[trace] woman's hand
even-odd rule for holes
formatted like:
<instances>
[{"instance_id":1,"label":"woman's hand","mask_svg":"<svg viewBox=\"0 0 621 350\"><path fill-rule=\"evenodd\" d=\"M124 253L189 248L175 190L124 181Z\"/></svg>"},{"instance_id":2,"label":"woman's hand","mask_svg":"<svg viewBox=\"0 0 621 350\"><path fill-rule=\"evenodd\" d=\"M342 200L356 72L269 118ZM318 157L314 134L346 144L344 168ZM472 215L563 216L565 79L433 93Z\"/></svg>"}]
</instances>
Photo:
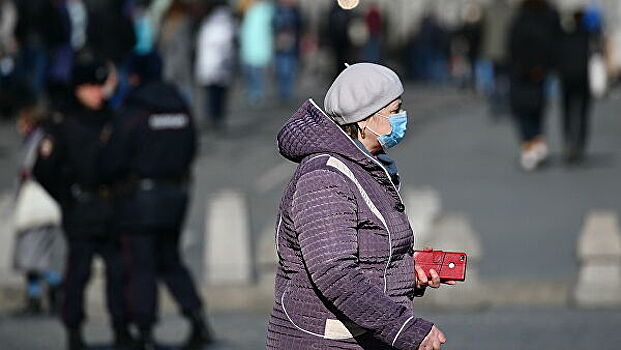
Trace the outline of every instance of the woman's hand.
<instances>
[{"instance_id":1,"label":"woman's hand","mask_svg":"<svg viewBox=\"0 0 621 350\"><path fill-rule=\"evenodd\" d=\"M415 264L416 278L416 289L423 289L428 286L434 288L439 288L442 283L449 285L455 285L457 281L448 280L450 281L441 281L439 275L435 269L430 269L429 271L431 275L431 279L429 279L424 270L419 266ZM433 251L433 247L425 247L423 251Z\"/></svg>"},{"instance_id":2,"label":"woman's hand","mask_svg":"<svg viewBox=\"0 0 621 350\"><path fill-rule=\"evenodd\" d=\"M441 350L441 345L446 342L446 337L442 331L441 331L434 325L431 330L429 334L424 338L420 345L418 349L421 350Z\"/></svg>"}]
</instances>

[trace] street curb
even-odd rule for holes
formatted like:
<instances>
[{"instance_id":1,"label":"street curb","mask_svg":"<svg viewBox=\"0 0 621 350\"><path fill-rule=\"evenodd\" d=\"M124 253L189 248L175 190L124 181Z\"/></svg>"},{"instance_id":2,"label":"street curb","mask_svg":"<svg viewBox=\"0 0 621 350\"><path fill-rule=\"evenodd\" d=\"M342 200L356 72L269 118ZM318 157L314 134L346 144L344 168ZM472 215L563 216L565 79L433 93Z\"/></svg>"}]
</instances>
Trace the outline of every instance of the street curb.
<instances>
[{"instance_id":1,"label":"street curb","mask_svg":"<svg viewBox=\"0 0 621 350\"><path fill-rule=\"evenodd\" d=\"M534 281L530 279L488 280L482 279L481 298L486 303L478 308L466 308L472 311L483 310L490 307L507 306L554 306L573 307L571 300L572 282L562 281ZM273 275L271 279L266 277L258 284L247 286L221 287L202 287L201 292L208 311L237 311L270 312L273 302ZM106 317L105 306L103 295L103 278L93 278L87 290L87 312L90 317ZM22 286L0 286L0 313L18 309L24 300ZM454 304L450 307L434 304L432 295L438 291L429 289L424 297L415 299L415 304L430 310L454 310ZM160 312L177 312L176 305L164 287L160 287ZM458 286L442 286L450 296L452 288L457 290Z\"/></svg>"}]
</instances>

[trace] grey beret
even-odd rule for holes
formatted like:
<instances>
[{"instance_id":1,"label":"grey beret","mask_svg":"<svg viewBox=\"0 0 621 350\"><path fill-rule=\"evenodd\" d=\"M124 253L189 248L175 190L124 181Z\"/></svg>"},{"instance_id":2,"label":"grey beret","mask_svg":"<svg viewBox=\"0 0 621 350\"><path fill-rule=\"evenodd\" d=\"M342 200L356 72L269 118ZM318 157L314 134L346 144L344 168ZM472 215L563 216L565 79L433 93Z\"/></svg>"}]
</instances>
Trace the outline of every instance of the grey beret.
<instances>
[{"instance_id":1,"label":"grey beret","mask_svg":"<svg viewBox=\"0 0 621 350\"><path fill-rule=\"evenodd\" d=\"M387 67L371 63L359 63L351 65L341 72L332 84L325 97L324 104L325 111L337 124L342 125L357 122L370 116L378 111L403 94L404 90L402 83L396 73Z\"/></svg>"}]
</instances>

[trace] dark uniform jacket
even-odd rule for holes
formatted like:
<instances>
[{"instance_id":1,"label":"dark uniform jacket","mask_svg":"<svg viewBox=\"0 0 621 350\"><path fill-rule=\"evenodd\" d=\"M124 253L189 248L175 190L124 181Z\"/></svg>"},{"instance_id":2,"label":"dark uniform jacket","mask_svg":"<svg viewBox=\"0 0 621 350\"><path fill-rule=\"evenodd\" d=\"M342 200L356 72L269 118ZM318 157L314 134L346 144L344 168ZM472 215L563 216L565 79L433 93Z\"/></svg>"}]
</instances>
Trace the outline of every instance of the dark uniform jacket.
<instances>
[{"instance_id":1,"label":"dark uniform jacket","mask_svg":"<svg viewBox=\"0 0 621 350\"><path fill-rule=\"evenodd\" d=\"M76 103L72 103L70 108L62 114L55 115L52 122L45 126L46 135L41 144L39 157L34 169L34 174L39 181L61 205L63 216L63 226L69 238L79 238L98 237L110 235L112 231L112 207L102 180L98 165L98 161L102 147L101 139L102 131L108 121L110 112L106 110L94 111L81 106Z\"/></svg>"},{"instance_id":2,"label":"dark uniform jacket","mask_svg":"<svg viewBox=\"0 0 621 350\"><path fill-rule=\"evenodd\" d=\"M187 104L178 91L173 85L161 82L151 82L133 91L128 97L124 108L114 120L112 136L106 147L102 163L105 176L112 182L116 183L117 212L119 216L119 224L123 230L136 231L159 229L178 229L183 222L188 196L187 190L190 167L196 151L196 140L194 124Z\"/></svg>"},{"instance_id":3,"label":"dark uniform jacket","mask_svg":"<svg viewBox=\"0 0 621 350\"><path fill-rule=\"evenodd\" d=\"M559 16L555 9L546 1L525 0L511 26L508 39L509 65L512 83L511 94L511 103L515 111L530 112L540 110L544 102L544 83L548 75L555 65L558 51L558 46L561 32Z\"/></svg>"},{"instance_id":4,"label":"dark uniform jacket","mask_svg":"<svg viewBox=\"0 0 621 350\"><path fill-rule=\"evenodd\" d=\"M557 69L560 77L564 84L584 86L585 90L588 86L588 66L590 51L591 35L580 22L575 29L564 31L560 41L558 59L558 65Z\"/></svg>"}]
</instances>

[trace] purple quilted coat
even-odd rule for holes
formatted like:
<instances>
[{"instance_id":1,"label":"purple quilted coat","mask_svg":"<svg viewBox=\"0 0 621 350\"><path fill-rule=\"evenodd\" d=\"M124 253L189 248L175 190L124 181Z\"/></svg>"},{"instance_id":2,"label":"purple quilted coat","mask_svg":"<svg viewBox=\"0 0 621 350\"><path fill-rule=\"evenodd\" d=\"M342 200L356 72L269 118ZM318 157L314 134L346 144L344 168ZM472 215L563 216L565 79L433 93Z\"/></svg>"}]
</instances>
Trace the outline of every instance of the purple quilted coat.
<instances>
[{"instance_id":1,"label":"purple quilted coat","mask_svg":"<svg viewBox=\"0 0 621 350\"><path fill-rule=\"evenodd\" d=\"M300 164L285 191L280 205L276 231L276 244L279 261L276 279L274 305L269 321L267 340L267 349L417 349L433 324L415 316L412 302L415 283L412 255L413 235L402 201L388 174L377 160L361 151L349 137L309 99L289 120L278 135L278 148L283 157Z\"/></svg>"}]
</instances>

